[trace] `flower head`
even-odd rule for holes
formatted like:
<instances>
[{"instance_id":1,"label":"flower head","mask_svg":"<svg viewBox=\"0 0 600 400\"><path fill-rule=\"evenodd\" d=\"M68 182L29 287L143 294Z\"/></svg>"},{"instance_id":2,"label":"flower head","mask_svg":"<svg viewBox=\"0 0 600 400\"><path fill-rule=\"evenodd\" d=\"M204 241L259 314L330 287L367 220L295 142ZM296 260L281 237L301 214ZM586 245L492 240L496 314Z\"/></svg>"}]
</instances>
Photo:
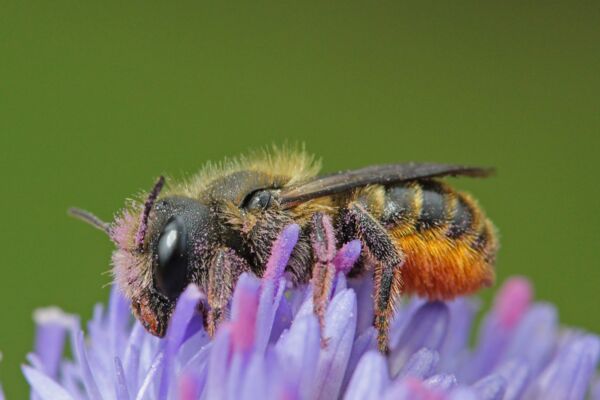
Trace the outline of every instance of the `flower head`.
<instances>
[{"instance_id":1,"label":"flower head","mask_svg":"<svg viewBox=\"0 0 600 400\"><path fill-rule=\"evenodd\" d=\"M230 320L221 326L211 341L196 308L205 296L194 286L189 286L179 298L164 340L147 333L139 322L132 320L127 302L116 289L112 291L108 307L97 306L84 338L79 319L53 308L40 310L34 315L38 328L35 348L23 370L37 399L223 399L273 398L278 399L549 399L582 399L589 389L600 354L599 337L574 330L559 328L554 307L543 303L532 303L532 289L524 278L509 279L500 290L493 308L484 319L476 346L471 350L468 344L477 305L467 297L444 303L412 298L400 305L391 326L389 356L378 353L373 320L371 276L348 281L345 275L360 254L360 242L349 242L337 251L324 318L323 330L313 311L313 285L289 287L283 272L298 236L298 227L293 225L283 230L275 244L263 279L244 273L238 281L231 305ZM70 340L73 360L63 359L66 337ZM600 383L594 383L591 394L600 400Z\"/></svg>"}]
</instances>

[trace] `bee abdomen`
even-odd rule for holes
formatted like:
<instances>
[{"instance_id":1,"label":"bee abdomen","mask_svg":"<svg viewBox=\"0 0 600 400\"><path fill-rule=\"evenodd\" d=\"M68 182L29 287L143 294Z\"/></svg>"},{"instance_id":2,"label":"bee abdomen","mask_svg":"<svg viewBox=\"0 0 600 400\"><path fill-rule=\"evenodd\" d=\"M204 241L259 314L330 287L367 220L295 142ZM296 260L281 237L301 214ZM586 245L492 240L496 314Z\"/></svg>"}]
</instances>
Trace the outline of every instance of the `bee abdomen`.
<instances>
[{"instance_id":1,"label":"bee abdomen","mask_svg":"<svg viewBox=\"0 0 600 400\"><path fill-rule=\"evenodd\" d=\"M470 237L473 247L480 249L485 248L493 233L484 218L476 203L468 195L457 192L448 186L438 181L415 181L392 186L386 187L380 220L387 228L399 235L426 233L434 230L438 233L443 234L452 240L466 239L466 236Z\"/></svg>"},{"instance_id":2,"label":"bee abdomen","mask_svg":"<svg viewBox=\"0 0 600 400\"><path fill-rule=\"evenodd\" d=\"M417 231L424 231L429 229L442 227L448 224L450 215L449 205L450 197L446 190L440 183L433 181L420 182L421 198L420 212L416 224Z\"/></svg>"},{"instance_id":3,"label":"bee abdomen","mask_svg":"<svg viewBox=\"0 0 600 400\"><path fill-rule=\"evenodd\" d=\"M467 233L473 229L473 225L475 221L474 215L476 211L474 209L472 204L467 202L467 200L461 194L457 194L455 204L453 210L453 215L449 222L447 234L451 238L456 239Z\"/></svg>"},{"instance_id":4,"label":"bee abdomen","mask_svg":"<svg viewBox=\"0 0 600 400\"><path fill-rule=\"evenodd\" d=\"M415 231L422 232L437 228L445 228L449 236L455 238L459 237L470 229L474 223L473 207L469 204L456 192L439 182L433 181L423 181L419 182L409 182L404 184L387 187L385 191L384 204L380 220L390 229L404 231Z\"/></svg>"},{"instance_id":5,"label":"bee abdomen","mask_svg":"<svg viewBox=\"0 0 600 400\"><path fill-rule=\"evenodd\" d=\"M421 188L415 183L398 185L385 188L384 196L383 209L381 215L381 221L388 227L407 227L415 224L416 220L420 213L420 204Z\"/></svg>"},{"instance_id":6,"label":"bee abdomen","mask_svg":"<svg viewBox=\"0 0 600 400\"><path fill-rule=\"evenodd\" d=\"M483 286L489 285L494 279L493 267L497 246L495 231L493 225L485 216L474 200L467 194L458 192L441 182L432 180L411 182L386 187L380 215L380 219L392 237L395 244L405 257L402 276L406 293L414 293L432 299L449 299L459 295L472 292Z\"/></svg>"}]
</instances>

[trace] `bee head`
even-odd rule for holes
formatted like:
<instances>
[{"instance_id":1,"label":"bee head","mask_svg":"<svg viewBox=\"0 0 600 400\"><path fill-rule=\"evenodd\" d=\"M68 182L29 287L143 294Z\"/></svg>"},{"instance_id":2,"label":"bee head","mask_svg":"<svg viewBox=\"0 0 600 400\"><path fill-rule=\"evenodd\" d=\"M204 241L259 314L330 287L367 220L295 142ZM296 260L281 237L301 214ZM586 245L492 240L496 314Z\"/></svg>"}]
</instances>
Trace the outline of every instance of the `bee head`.
<instances>
[{"instance_id":1,"label":"bee head","mask_svg":"<svg viewBox=\"0 0 600 400\"><path fill-rule=\"evenodd\" d=\"M90 214L75 210L71 213L107 232L116 245L112 258L115 281L125 295L131 302L133 313L149 332L157 336L164 336L169 319L179 295L192 282L198 282L199 271L204 263L204 252L215 238L211 222L211 214L208 207L188 197L176 196L158 198L164 182L162 176L157 182L143 204L135 204L122 212L111 224L105 224Z\"/></svg>"}]
</instances>

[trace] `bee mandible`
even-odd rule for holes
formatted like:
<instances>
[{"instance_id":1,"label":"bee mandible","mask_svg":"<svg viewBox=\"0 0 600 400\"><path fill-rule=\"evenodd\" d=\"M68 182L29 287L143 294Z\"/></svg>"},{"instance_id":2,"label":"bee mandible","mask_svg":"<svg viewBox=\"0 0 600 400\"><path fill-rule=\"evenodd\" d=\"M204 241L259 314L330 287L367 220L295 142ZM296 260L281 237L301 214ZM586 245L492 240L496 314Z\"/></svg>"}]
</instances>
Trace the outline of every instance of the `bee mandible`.
<instances>
[{"instance_id":1,"label":"bee mandible","mask_svg":"<svg viewBox=\"0 0 600 400\"><path fill-rule=\"evenodd\" d=\"M294 223L300 226L300 235L285 270L292 285L306 284L311 278L316 260L311 241L327 240L327 235L322 235L324 218L331 220L336 240L341 243L359 239L362 247L360 259L349 273L350 278L373 270L375 325L378 333L378 346L381 351L388 351L388 326L400 294L414 294L433 300L444 300L470 293L493 283L495 258L498 246L495 229L471 196L455 190L439 179L445 176L485 177L490 173L490 169L431 163L413 163L382 165L318 176L320 164L303 151L277 150L206 167L191 180L164 188L165 180L161 176L143 201L133 201L110 224L85 211L71 208L72 214L105 231L117 246L112 257L114 279L132 305L133 313L150 333L160 337L164 335L178 297L189 283L195 283L207 296L208 308L202 310L207 330L212 335L220 323L227 318L227 307L238 277L246 271L262 277L274 241L285 226ZM323 314L322 299L314 298L315 313ZM315 288L315 296L323 291Z\"/></svg>"}]
</instances>

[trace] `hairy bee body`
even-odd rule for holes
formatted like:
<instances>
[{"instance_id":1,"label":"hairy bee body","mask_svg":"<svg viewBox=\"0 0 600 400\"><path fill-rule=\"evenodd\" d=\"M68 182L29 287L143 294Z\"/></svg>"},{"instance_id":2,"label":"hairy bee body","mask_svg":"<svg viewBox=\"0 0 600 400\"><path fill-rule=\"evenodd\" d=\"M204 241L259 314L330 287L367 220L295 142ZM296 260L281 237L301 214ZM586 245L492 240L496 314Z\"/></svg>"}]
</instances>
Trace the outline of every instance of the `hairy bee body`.
<instances>
[{"instance_id":1,"label":"hairy bee body","mask_svg":"<svg viewBox=\"0 0 600 400\"><path fill-rule=\"evenodd\" d=\"M151 333L163 336L178 296L188 283L194 283L207 293L209 310L205 316L211 333L227 315L227 305L238 277L246 271L262 277L274 241L285 226L297 223L301 234L285 269L292 284L308 283L318 265L327 264L315 252L315 241L325 241L320 245L331 246L328 237L314 232L327 231L331 219L334 238L339 244L359 239L362 247L360 259L350 272L351 277L373 269L374 281L375 322L380 350L387 350L387 328L400 293L413 293L431 299L448 299L474 291L493 282L497 241L494 227L470 195L456 191L436 178L449 175L484 176L489 172L485 169L439 164L404 164L382 165L318 177L319 164L303 152L277 151L204 169L191 180L162 190L164 179L159 180L143 202L134 202L112 223L105 223L85 211L73 210L74 214L107 232L117 246L113 259L115 279L132 303L134 313ZM323 312L326 288L315 288L315 313Z\"/></svg>"}]
</instances>

